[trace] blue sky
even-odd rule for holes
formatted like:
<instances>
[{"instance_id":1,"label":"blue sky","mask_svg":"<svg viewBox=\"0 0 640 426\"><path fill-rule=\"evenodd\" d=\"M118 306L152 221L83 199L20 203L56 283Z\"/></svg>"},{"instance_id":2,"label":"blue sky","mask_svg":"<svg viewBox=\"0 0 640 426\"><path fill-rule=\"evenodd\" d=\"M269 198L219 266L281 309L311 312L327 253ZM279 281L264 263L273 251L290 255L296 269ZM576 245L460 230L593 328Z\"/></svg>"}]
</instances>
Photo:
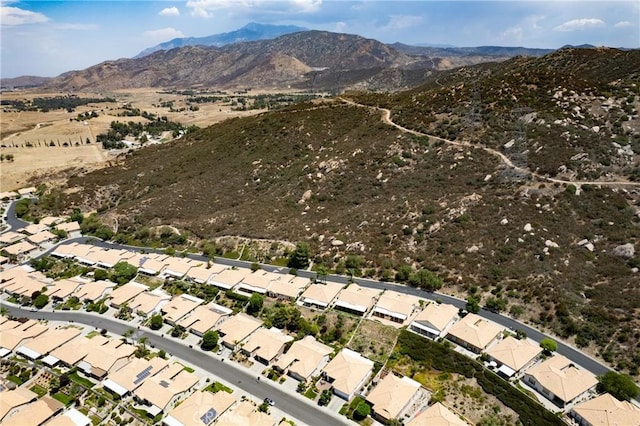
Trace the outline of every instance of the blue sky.
<instances>
[{"instance_id":1,"label":"blue sky","mask_svg":"<svg viewBox=\"0 0 640 426\"><path fill-rule=\"evenodd\" d=\"M196 0L178 1L112 0L23 1L1 0L0 31L1 77L13 77L23 75L54 76L67 71L81 69L108 60L134 56L144 49L177 37L197 37L235 30L250 22L277 24L293 24L313 29L355 34L389 43L419 44L423 43L462 46L492 45L555 48L568 44L588 44L616 47L640 48L640 1L444 1L416 0L412 1L270 0Z\"/></svg>"}]
</instances>

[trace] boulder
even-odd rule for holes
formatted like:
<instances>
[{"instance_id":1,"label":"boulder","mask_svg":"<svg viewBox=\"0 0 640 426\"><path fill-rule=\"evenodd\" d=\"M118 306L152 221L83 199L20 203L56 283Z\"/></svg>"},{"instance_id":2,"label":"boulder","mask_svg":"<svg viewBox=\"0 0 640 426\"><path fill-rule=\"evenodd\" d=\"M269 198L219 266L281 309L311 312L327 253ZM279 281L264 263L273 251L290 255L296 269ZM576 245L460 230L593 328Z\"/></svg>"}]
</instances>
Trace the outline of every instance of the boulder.
<instances>
[{"instance_id":1,"label":"boulder","mask_svg":"<svg viewBox=\"0 0 640 426\"><path fill-rule=\"evenodd\" d=\"M612 254L615 256L620 257L627 259L634 257L635 253L635 248L633 244L632 243L628 243L626 244L620 245L616 247L612 250Z\"/></svg>"},{"instance_id":2,"label":"boulder","mask_svg":"<svg viewBox=\"0 0 640 426\"><path fill-rule=\"evenodd\" d=\"M533 229L531 224L530 223L526 223L528 224L525 224L524 229L525 232L531 232L532 230Z\"/></svg>"}]
</instances>

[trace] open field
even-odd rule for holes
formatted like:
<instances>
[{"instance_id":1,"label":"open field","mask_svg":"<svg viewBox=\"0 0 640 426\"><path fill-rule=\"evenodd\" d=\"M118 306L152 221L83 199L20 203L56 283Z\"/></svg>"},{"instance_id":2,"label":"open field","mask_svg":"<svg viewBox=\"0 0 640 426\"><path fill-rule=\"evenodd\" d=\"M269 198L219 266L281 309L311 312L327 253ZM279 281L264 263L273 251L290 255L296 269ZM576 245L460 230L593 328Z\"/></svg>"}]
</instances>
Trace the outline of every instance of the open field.
<instances>
[{"instance_id":1,"label":"open field","mask_svg":"<svg viewBox=\"0 0 640 426\"><path fill-rule=\"evenodd\" d=\"M57 175L64 177L60 172L82 168L89 170L103 166L112 156L95 142L97 135L107 132L112 121L135 122L145 122L149 120L140 116L123 116L125 106L138 109L186 126L206 127L230 118L254 115L265 111L261 109L238 110L238 99L265 94L275 94L263 91L257 92L195 94L199 96L216 96L225 99L197 104L197 108L190 108L188 92L167 92L152 88L105 93L83 93L73 94L81 98L113 98L115 102L90 103L68 110L63 108L46 111L21 111L7 106L4 102L21 101L30 102L36 98L51 98L57 96L69 96L65 93L41 93L33 91L2 92L3 108L0 113L1 133L1 154L13 155L14 161L2 161L0 191L8 191L36 183L41 178ZM90 119L78 119L79 115L94 112L98 116Z\"/></svg>"}]
</instances>

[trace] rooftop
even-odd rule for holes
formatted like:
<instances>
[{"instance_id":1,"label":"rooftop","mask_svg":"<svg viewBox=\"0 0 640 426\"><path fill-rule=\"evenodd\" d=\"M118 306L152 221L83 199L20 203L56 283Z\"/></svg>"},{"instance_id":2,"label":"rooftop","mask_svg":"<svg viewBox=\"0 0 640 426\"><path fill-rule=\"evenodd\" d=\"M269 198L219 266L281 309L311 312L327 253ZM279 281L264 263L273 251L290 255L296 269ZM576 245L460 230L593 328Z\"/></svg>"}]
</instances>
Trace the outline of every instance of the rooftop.
<instances>
[{"instance_id":1,"label":"rooftop","mask_svg":"<svg viewBox=\"0 0 640 426\"><path fill-rule=\"evenodd\" d=\"M332 384L334 388L343 393L349 395L353 394L372 371L374 366L374 362L349 349L342 349L327 365L323 370L326 375L334 380Z\"/></svg>"},{"instance_id":2,"label":"rooftop","mask_svg":"<svg viewBox=\"0 0 640 426\"><path fill-rule=\"evenodd\" d=\"M285 344L293 340L293 337L285 334L280 330L276 328L266 329L262 328L251 334L242 349L247 352L259 357L269 362L277 356L283 348Z\"/></svg>"},{"instance_id":3,"label":"rooftop","mask_svg":"<svg viewBox=\"0 0 640 426\"><path fill-rule=\"evenodd\" d=\"M126 365L117 371L109 374L109 378L104 383L105 386L122 396L128 392L132 391L141 385L150 377L157 374L162 370L168 366L169 362L159 357L155 357L150 360L142 358L134 358Z\"/></svg>"},{"instance_id":4,"label":"rooftop","mask_svg":"<svg viewBox=\"0 0 640 426\"><path fill-rule=\"evenodd\" d=\"M519 340L511 336L509 336L487 351L487 354L502 364L507 366L517 372L528 364L542 352L542 348L538 345L526 339Z\"/></svg>"},{"instance_id":5,"label":"rooftop","mask_svg":"<svg viewBox=\"0 0 640 426\"><path fill-rule=\"evenodd\" d=\"M197 261L193 261L189 259L184 258L172 257L168 257L165 261L165 266L162 271L163 274L173 276L179 278L183 277L191 268L201 265L202 263Z\"/></svg>"},{"instance_id":6,"label":"rooftop","mask_svg":"<svg viewBox=\"0 0 640 426\"><path fill-rule=\"evenodd\" d=\"M496 324L485 319L473 313L470 313L454 325L449 332L449 334L462 341L466 342L479 349L483 349L502 332L502 328Z\"/></svg>"},{"instance_id":7,"label":"rooftop","mask_svg":"<svg viewBox=\"0 0 640 426\"><path fill-rule=\"evenodd\" d=\"M34 359L47 354L63 344L76 337L81 334L81 330L72 326L65 327L67 328L50 329L44 333L21 345L17 350L26 355Z\"/></svg>"},{"instance_id":8,"label":"rooftop","mask_svg":"<svg viewBox=\"0 0 640 426\"><path fill-rule=\"evenodd\" d=\"M284 278L279 280L272 281L272 282L268 289L268 293L274 294L278 296L283 296L288 298L293 299L297 298L300 293L311 281L307 278L292 276L288 279Z\"/></svg>"},{"instance_id":9,"label":"rooftop","mask_svg":"<svg viewBox=\"0 0 640 426\"><path fill-rule=\"evenodd\" d=\"M183 294L176 296L163 306L162 309L165 319L172 322L176 322L192 311L198 306L203 303L203 300L193 296Z\"/></svg>"},{"instance_id":10,"label":"rooftop","mask_svg":"<svg viewBox=\"0 0 640 426\"><path fill-rule=\"evenodd\" d=\"M196 391L178 406L169 412L164 421L168 426L190 426L196 424L198 419L201 421L203 426L208 426L222 414L228 410L236 401L236 398L224 391L213 393L206 391Z\"/></svg>"},{"instance_id":11,"label":"rooftop","mask_svg":"<svg viewBox=\"0 0 640 426\"><path fill-rule=\"evenodd\" d=\"M387 315L395 317L404 322L412 316L415 308L419 306L420 299L412 295L391 291L385 291L379 298L374 307L373 311L383 315Z\"/></svg>"},{"instance_id":12,"label":"rooftop","mask_svg":"<svg viewBox=\"0 0 640 426\"><path fill-rule=\"evenodd\" d=\"M596 376L589 372L578 368L568 359L561 355L555 355L527 370L526 374L531 376L546 389L550 391L565 402L569 402L578 396L597 385L598 382Z\"/></svg>"},{"instance_id":13,"label":"rooftop","mask_svg":"<svg viewBox=\"0 0 640 426\"><path fill-rule=\"evenodd\" d=\"M274 426L276 423L276 419L269 414L257 411L257 407L253 405L250 401L242 401L230 410L227 411L220 416L215 425L234 426L259 425L262 426Z\"/></svg>"},{"instance_id":14,"label":"rooftop","mask_svg":"<svg viewBox=\"0 0 640 426\"><path fill-rule=\"evenodd\" d=\"M306 303L328 305L342 289L345 285L337 283L328 282L325 284L312 284L302 293L301 298Z\"/></svg>"},{"instance_id":15,"label":"rooftop","mask_svg":"<svg viewBox=\"0 0 640 426\"><path fill-rule=\"evenodd\" d=\"M35 234L28 237L28 240L35 244L42 244L46 242L51 241L57 238L57 236L47 230Z\"/></svg>"},{"instance_id":16,"label":"rooftop","mask_svg":"<svg viewBox=\"0 0 640 426\"><path fill-rule=\"evenodd\" d=\"M430 303L412 320L415 322L437 331L442 332L452 320L456 318L458 314L458 310L455 306L447 304Z\"/></svg>"},{"instance_id":17,"label":"rooftop","mask_svg":"<svg viewBox=\"0 0 640 426\"><path fill-rule=\"evenodd\" d=\"M22 343L22 342L40 335L44 333L48 330L48 327L33 320L29 320L23 323L15 321L9 321L3 322L0 326L0 347L10 350L13 350Z\"/></svg>"},{"instance_id":18,"label":"rooftop","mask_svg":"<svg viewBox=\"0 0 640 426\"><path fill-rule=\"evenodd\" d=\"M40 425L60 411L64 408L64 404L48 396L43 396L42 398L36 401L22 407L12 416L2 421L4 426L15 426L36 425Z\"/></svg>"},{"instance_id":19,"label":"rooftop","mask_svg":"<svg viewBox=\"0 0 640 426\"><path fill-rule=\"evenodd\" d=\"M61 299L65 299L70 296L80 287L81 283L77 281L69 279L62 279L64 280L54 281L52 285L47 288L46 294L51 297L56 297Z\"/></svg>"},{"instance_id":20,"label":"rooftop","mask_svg":"<svg viewBox=\"0 0 640 426\"><path fill-rule=\"evenodd\" d=\"M301 340L294 342L287 352L276 361L275 365L283 370L288 368L292 372L305 379L309 379L314 372L321 366L322 360L333 352L333 348L326 345L315 340L314 336L306 336Z\"/></svg>"},{"instance_id":21,"label":"rooftop","mask_svg":"<svg viewBox=\"0 0 640 426\"><path fill-rule=\"evenodd\" d=\"M24 239L27 238L27 235L17 232L13 231L9 231L0 235L0 244L4 244L5 245L14 243Z\"/></svg>"},{"instance_id":22,"label":"rooftop","mask_svg":"<svg viewBox=\"0 0 640 426\"><path fill-rule=\"evenodd\" d=\"M110 302L115 305L121 305L126 302L132 299L139 294L148 289L145 285L133 282L128 283L114 289L110 295Z\"/></svg>"},{"instance_id":23,"label":"rooftop","mask_svg":"<svg viewBox=\"0 0 640 426\"><path fill-rule=\"evenodd\" d=\"M163 306L167 302L171 299L168 294L164 294L157 292L143 292L140 293L128 302L128 307L134 312L141 312L147 315Z\"/></svg>"},{"instance_id":24,"label":"rooftop","mask_svg":"<svg viewBox=\"0 0 640 426\"><path fill-rule=\"evenodd\" d=\"M419 414L413 419L406 424L406 426L421 426L426 425L449 426L469 426L469 423L463 420L439 402L434 404L424 411Z\"/></svg>"},{"instance_id":25,"label":"rooftop","mask_svg":"<svg viewBox=\"0 0 640 426\"><path fill-rule=\"evenodd\" d=\"M28 403L38 398L37 394L24 387L18 387L16 389L2 392L0 400L0 421L3 421L5 416L12 410L20 406Z\"/></svg>"},{"instance_id":26,"label":"rooftop","mask_svg":"<svg viewBox=\"0 0 640 426\"><path fill-rule=\"evenodd\" d=\"M359 286L356 284L351 284L339 293L335 305L344 308L361 312L364 312L369 309L373 303L375 298L380 292L379 290Z\"/></svg>"},{"instance_id":27,"label":"rooftop","mask_svg":"<svg viewBox=\"0 0 640 426\"><path fill-rule=\"evenodd\" d=\"M27 253L38 248L38 247L27 241L22 241L17 243L16 243L6 247L4 249L9 255L13 255L18 256L22 254Z\"/></svg>"},{"instance_id":28,"label":"rooftop","mask_svg":"<svg viewBox=\"0 0 640 426\"><path fill-rule=\"evenodd\" d=\"M60 230L64 231L68 233L80 231L81 230L80 225L78 222L74 221L70 222L66 222L56 225L56 227L59 231Z\"/></svg>"},{"instance_id":29,"label":"rooftop","mask_svg":"<svg viewBox=\"0 0 640 426\"><path fill-rule=\"evenodd\" d=\"M152 405L164 411L173 398L173 397L188 390L197 384L199 380L196 375L186 371L182 365L178 363L174 363L169 367L150 377L139 387L134 392L137 397L148 402Z\"/></svg>"},{"instance_id":30,"label":"rooftop","mask_svg":"<svg viewBox=\"0 0 640 426\"><path fill-rule=\"evenodd\" d=\"M576 413L583 419L593 425L602 426L640 425L640 409L631 403L626 401L620 401L609 394L605 393L588 401L578 404L571 410Z\"/></svg>"},{"instance_id":31,"label":"rooftop","mask_svg":"<svg viewBox=\"0 0 640 426\"><path fill-rule=\"evenodd\" d=\"M178 324L188 329L193 329L196 333L203 334L207 331L215 327L222 318L231 314L232 311L224 307L213 303L202 305L195 308L191 314L181 319Z\"/></svg>"},{"instance_id":32,"label":"rooftop","mask_svg":"<svg viewBox=\"0 0 640 426\"><path fill-rule=\"evenodd\" d=\"M420 390L421 384L407 377L399 377L391 373L385 376L367 396L366 399L371 404L375 413L388 420L394 418L398 418L407 405L412 401L416 394Z\"/></svg>"},{"instance_id":33,"label":"rooftop","mask_svg":"<svg viewBox=\"0 0 640 426\"><path fill-rule=\"evenodd\" d=\"M74 295L81 300L86 300L95 301L99 299L104 296L105 292L109 289L115 287L115 283L109 281L105 281L95 281L83 283L80 288L75 291Z\"/></svg>"},{"instance_id":34,"label":"rooftop","mask_svg":"<svg viewBox=\"0 0 640 426\"><path fill-rule=\"evenodd\" d=\"M32 223L21 229L21 231L31 235L37 234L43 231L47 230L48 226L44 224L38 223L39 224L33 223Z\"/></svg>"},{"instance_id":35,"label":"rooftop","mask_svg":"<svg viewBox=\"0 0 640 426\"><path fill-rule=\"evenodd\" d=\"M244 340L262 325L262 321L243 313L238 313L221 324L217 327L218 331L222 334L221 341L234 346Z\"/></svg>"},{"instance_id":36,"label":"rooftop","mask_svg":"<svg viewBox=\"0 0 640 426\"><path fill-rule=\"evenodd\" d=\"M209 265L209 267L201 265L192 267L186 274L187 277L199 283L206 283L214 274L218 274L224 270L226 266L219 264L214 263Z\"/></svg>"},{"instance_id":37,"label":"rooftop","mask_svg":"<svg viewBox=\"0 0 640 426\"><path fill-rule=\"evenodd\" d=\"M249 275L251 273L249 270L242 268L244 269L226 269L220 273L211 278L211 283L219 287L226 289L230 289L234 287L243 280L245 276Z\"/></svg>"}]
</instances>

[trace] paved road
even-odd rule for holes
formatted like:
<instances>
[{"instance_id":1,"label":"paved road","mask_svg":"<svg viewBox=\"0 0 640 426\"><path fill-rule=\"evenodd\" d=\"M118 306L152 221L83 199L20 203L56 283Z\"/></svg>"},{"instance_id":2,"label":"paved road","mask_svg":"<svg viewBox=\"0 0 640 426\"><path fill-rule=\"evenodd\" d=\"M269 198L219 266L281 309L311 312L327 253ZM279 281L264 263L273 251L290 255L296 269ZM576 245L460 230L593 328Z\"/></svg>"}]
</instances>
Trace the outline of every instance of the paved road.
<instances>
[{"instance_id":1,"label":"paved road","mask_svg":"<svg viewBox=\"0 0 640 426\"><path fill-rule=\"evenodd\" d=\"M30 223L22 220L17 217L15 213L15 205L16 201L12 201L9 205L6 214L6 222L9 226L12 231L16 231L29 225Z\"/></svg>"},{"instance_id":2,"label":"paved road","mask_svg":"<svg viewBox=\"0 0 640 426\"><path fill-rule=\"evenodd\" d=\"M222 362L218 359L198 349L191 349L180 342L170 337L163 337L141 328L137 338L147 337L147 342L155 347L160 348L182 360L211 373L261 400L268 397L274 400L277 408L296 419L309 425L320 425L351 424L346 418L330 413L327 408L323 408L303 399L297 395L292 395L265 381L258 382L255 376L246 370L233 364ZM13 316L57 321L76 322L102 329L103 328L114 334L121 335L132 326L126 322L93 314L81 312L54 312L44 311L32 312L18 307L3 303L2 306Z\"/></svg>"}]
</instances>

